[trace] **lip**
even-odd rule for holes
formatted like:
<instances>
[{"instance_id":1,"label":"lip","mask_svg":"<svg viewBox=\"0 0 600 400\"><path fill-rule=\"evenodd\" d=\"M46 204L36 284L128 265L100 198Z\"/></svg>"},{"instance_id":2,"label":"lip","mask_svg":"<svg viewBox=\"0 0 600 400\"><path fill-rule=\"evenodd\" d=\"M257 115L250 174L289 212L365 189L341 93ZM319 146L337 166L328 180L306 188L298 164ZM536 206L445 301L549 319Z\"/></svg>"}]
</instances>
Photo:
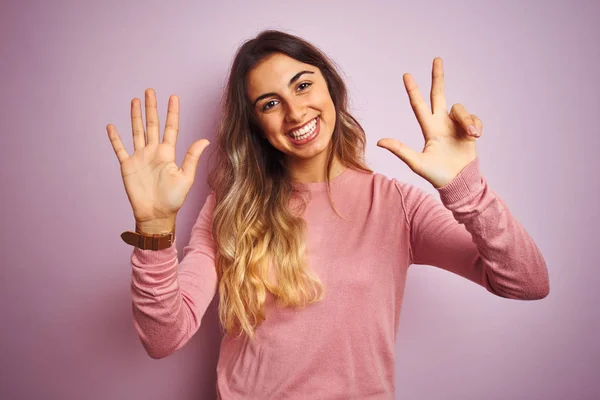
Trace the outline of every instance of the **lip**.
<instances>
[{"instance_id":1,"label":"lip","mask_svg":"<svg viewBox=\"0 0 600 400\"><path fill-rule=\"evenodd\" d=\"M320 118L316 116L316 126L313 134L301 140L296 140L292 137L288 135L286 135L286 136L291 143L297 146L301 146L308 143L312 141L317 137L319 136L320 130Z\"/></svg>"},{"instance_id":2,"label":"lip","mask_svg":"<svg viewBox=\"0 0 600 400\"><path fill-rule=\"evenodd\" d=\"M317 116L308 121L304 124L300 126L292 128L293 129L288 130L287 135L289 136L292 131L303 128L304 127L310 123L311 123L316 117L318 122L318 116Z\"/></svg>"}]
</instances>

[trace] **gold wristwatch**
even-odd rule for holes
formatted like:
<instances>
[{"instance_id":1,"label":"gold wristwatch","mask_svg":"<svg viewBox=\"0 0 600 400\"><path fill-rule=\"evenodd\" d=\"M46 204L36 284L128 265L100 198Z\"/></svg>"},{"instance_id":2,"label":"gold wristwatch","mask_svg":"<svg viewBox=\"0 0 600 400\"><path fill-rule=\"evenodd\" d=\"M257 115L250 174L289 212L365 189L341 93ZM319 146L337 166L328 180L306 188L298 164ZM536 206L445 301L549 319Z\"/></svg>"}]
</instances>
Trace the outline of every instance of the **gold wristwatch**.
<instances>
[{"instance_id":1,"label":"gold wristwatch","mask_svg":"<svg viewBox=\"0 0 600 400\"><path fill-rule=\"evenodd\" d=\"M147 234L140 231L136 225L136 232L130 231L126 231L121 234L121 237L125 243L143 249L160 250L168 248L173 244L175 237L175 228L174 226L173 231L159 234Z\"/></svg>"}]
</instances>

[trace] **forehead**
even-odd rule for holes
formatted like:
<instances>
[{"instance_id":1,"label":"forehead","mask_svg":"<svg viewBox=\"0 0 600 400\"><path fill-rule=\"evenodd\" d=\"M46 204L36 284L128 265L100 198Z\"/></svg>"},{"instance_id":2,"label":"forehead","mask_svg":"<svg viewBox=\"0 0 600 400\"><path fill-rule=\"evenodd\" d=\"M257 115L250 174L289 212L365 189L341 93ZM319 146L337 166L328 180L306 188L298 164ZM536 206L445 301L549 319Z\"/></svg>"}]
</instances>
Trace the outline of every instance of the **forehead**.
<instances>
[{"instance_id":1,"label":"forehead","mask_svg":"<svg viewBox=\"0 0 600 400\"><path fill-rule=\"evenodd\" d=\"M266 91L273 91L281 88L287 88L289 81L294 75L302 70L306 70L318 72L318 68L308 64L299 61L284 54L276 53L262 61L249 71L247 75L247 85L250 96L258 95Z\"/></svg>"}]
</instances>

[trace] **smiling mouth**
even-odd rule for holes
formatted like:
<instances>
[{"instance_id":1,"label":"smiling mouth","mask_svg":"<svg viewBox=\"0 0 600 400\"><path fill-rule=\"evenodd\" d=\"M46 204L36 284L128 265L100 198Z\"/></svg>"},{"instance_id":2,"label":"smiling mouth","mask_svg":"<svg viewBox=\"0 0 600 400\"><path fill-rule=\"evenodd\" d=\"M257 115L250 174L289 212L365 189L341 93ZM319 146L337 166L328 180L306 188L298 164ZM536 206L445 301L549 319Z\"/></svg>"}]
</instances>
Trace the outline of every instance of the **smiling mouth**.
<instances>
[{"instance_id":1,"label":"smiling mouth","mask_svg":"<svg viewBox=\"0 0 600 400\"><path fill-rule=\"evenodd\" d=\"M303 146L314 141L318 137L320 133L320 129L321 121L320 117L316 117L307 124L305 124L305 128L299 136L286 135L289 141L296 146Z\"/></svg>"},{"instance_id":2,"label":"smiling mouth","mask_svg":"<svg viewBox=\"0 0 600 400\"><path fill-rule=\"evenodd\" d=\"M314 133L317 126L317 122L318 116L304 124L302 128L293 130L287 133L287 136L291 138L296 140L300 140L304 139Z\"/></svg>"}]
</instances>

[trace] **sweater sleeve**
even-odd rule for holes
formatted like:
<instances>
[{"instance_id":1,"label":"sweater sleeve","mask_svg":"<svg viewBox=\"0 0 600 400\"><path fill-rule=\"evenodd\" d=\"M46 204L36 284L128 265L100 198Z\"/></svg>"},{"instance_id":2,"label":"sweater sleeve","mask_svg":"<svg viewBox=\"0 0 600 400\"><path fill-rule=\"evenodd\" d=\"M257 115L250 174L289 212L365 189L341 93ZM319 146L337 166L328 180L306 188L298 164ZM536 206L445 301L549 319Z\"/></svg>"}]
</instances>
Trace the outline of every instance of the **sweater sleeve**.
<instances>
[{"instance_id":1,"label":"sweater sleeve","mask_svg":"<svg viewBox=\"0 0 600 400\"><path fill-rule=\"evenodd\" d=\"M217 275L215 267L215 249L211 228L215 199L212 191L207 198L192 229L189 244L184 247L182 261L178 262L176 242L169 248L157 251L134 248L131 257L132 272L131 291L133 303L133 322L143 346L149 355L156 359L166 357L185 345L198 330L202 319L217 290Z\"/></svg>"},{"instance_id":2,"label":"sweater sleeve","mask_svg":"<svg viewBox=\"0 0 600 400\"><path fill-rule=\"evenodd\" d=\"M505 298L525 300L534 300L546 297L549 292L549 278L545 260L533 240L509 210L505 203L488 185L479 168L479 158L469 164L449 183L438 190L441 202L431 195L412 185L396 181L396 186L400 194L404 212L410 228L411 263L436 266L462 276L484 287L490 292Z\"/></svg>"}]
</instances>

